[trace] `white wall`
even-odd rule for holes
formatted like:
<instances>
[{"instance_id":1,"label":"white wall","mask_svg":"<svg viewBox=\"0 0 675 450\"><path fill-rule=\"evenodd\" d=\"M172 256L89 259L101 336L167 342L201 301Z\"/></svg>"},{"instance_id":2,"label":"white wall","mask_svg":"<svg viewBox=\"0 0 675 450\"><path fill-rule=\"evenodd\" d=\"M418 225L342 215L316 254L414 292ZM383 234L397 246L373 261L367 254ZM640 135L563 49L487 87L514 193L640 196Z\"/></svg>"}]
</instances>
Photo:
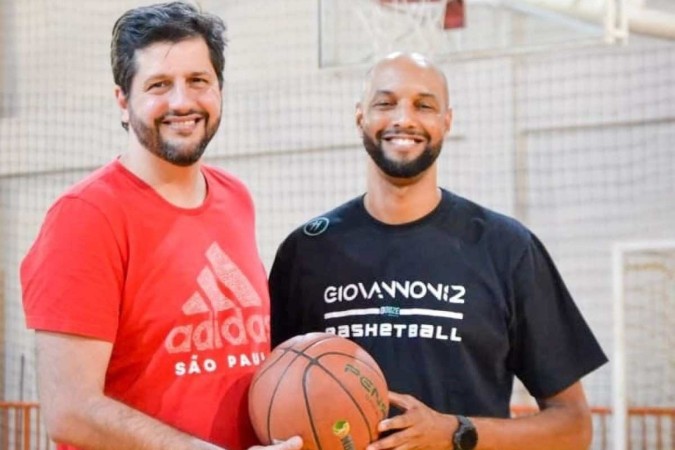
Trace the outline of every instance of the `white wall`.
<instances>
[{"instance_id":1,"label":"white wall","mask_svg":"<svg viewBox=\"0 0 675 450\"><path fill-rule=\"evenodd\" d=\"M611 351L610 243L615 240L672 237L675 226L675 126L675 46L671 43L634 39L625 47L596 46L578 50L551 49L539 54L441 62L449 81L456 121L440 161L441 184L507 214L518 214L547 244L579 304L607 352ZM0 259L5 276L5 391L0 398L35 400L32 334L24 329L17 266L36 234L46 208L65 187L124 150L125 138L114 103L108 53L111 24L124 9L140 4L136 1L4 0L2 7L0 106ZM353 124L353 109L361 84L362 68L317 70L317 3L309 0L202 0L204 8L222 15L228 23L230 43L227 55L224 117L220 130L207 152L209 161L235 172L249 185L257 203L260 252L268 265L279 242L293 227L364 190L363 155ZM610 383L608 366L587 379L592 404L609 405ZM24 373L20 367L22 356L27 363Z\"/></svg>"}]
</instances>

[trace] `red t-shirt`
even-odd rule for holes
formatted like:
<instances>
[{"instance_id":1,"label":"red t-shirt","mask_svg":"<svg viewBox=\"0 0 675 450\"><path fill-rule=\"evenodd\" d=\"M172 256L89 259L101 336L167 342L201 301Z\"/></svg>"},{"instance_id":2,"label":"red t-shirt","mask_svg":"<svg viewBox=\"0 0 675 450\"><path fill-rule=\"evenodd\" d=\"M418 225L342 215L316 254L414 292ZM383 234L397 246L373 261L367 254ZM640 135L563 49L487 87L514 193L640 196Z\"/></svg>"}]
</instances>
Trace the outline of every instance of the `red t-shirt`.
<instances>
[{"instance_id":1,"label":"red t-shirt","mask_svg":"<svg viewBox=\"0 0 675 450\"><path fill-rule=\"evenodd\" d=\"M31 328L86 336L114 343L106 377L105 394L192 435L233 450L246 448L257 443L248 418L247 392L251 375L269 352L269 300L265 273L255 241L253 204L242 182L219 170L202 166L209 190L202 207L186 210L169 204L151 188L116 161L100 169L69 190L50 209L38 237L22 264L21 274L27 325Z\"/></svg>"}]
</instances>

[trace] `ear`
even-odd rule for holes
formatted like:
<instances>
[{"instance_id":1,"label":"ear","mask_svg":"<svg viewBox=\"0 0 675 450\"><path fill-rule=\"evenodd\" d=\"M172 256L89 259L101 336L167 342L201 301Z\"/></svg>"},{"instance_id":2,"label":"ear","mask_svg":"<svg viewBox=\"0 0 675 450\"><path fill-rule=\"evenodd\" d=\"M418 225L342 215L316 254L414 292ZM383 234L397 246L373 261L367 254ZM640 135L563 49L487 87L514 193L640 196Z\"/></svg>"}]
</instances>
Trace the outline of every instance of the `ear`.
<instances>
[{"instance_id":1,"label":"ear","mask_svg":"<svg viewBox=\"0 0 675 450\"><path fill-rule=\"evenodd\" d=\"M453 112L452 108L448 107L447 111L444 118L445 132L448 133L452 128L453 116Z\"/></svg>"},{"instance_id":2,"label":"ear","mask_svg":"<svg viewBox=\"0 0 675 450\"><path fill-rule=\"evenodd\" d=\"M363 118L364 114L363 109L361 102L357 102L356 104L355 115L355 120L357 128L361 131L363 130Z\"/></svg>"},{"instance_id":3,"label":"ear","mask_svg":"<svg viewBox=\"0 0 675 450\"><path fill-rule=\"evenodd\" d=\"M114 93L117 104L121 111L121 121L124 123L128 123L129 121L128 102L128 98L123 92L122 88L116 84L115 88Z\"/></svg>"}]
</instances>

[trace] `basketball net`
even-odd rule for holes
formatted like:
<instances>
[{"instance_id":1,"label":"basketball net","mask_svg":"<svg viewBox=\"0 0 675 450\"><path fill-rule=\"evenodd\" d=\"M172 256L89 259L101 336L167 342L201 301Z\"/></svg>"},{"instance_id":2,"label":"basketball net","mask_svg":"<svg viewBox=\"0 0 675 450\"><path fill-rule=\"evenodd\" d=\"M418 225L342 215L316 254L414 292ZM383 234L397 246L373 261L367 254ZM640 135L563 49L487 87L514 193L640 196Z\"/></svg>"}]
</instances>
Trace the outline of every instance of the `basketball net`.
<instances>
[{"instance_id":1,"label":"basketball net","mask_svg":"<svg viewBox=\"0 0 675 450\"><path fill-rule=\"evenodd\" d=\"M445 31L452 28L458 28L464 26L464 0L370 0L368 7L361 7L356 11L358 20L362 23L363 29L367 31L375 54L382 55L392 51L416 51L428 54L435 54L447 37Z\"/></svg>"},{"instance_id":2,"label":"basketball net","mask_svg":"<svg viewBox=\"0 0 675 450\"><path fill-rule=\"evenodd\" d=\"M418 19L422 25L427 25L436 27L440 24L444 30L456 28L460 28L464 26L464 0L379 0L379 3L385 7L388 7Z\"/></svg>"}]
</instances>

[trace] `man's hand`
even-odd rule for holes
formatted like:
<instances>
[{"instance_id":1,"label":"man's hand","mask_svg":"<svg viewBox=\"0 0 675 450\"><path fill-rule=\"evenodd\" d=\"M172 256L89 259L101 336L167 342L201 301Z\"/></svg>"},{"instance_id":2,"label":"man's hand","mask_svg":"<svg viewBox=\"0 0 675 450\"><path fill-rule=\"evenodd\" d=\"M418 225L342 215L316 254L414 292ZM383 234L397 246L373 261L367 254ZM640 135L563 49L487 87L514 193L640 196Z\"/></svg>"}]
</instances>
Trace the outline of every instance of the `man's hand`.
<instances>
[{"instance_id":1,"label":"man's hand","mask_svg":"<svg viewBox=\"0 0 675 450\"><path fill-rule=\"evenodd\" d=\"M268 446L253 446L248 450L299 450L302 448L303 442L301 438L297 436L295 436L285 441L281 442Z\"/></svg>"},{"instance_id":2,"label":"man's hand","mask_svg":"<svg viewBox=\"0 0 675 450\"><path fill-rule=\"evenodd\" d=\"M392 431L397 431L369 445L366 450L382 450L386 449L405 450L414 449L437 450L449 450L453 449L452 440L452 435L457 426L457 421L454 416L442 414L430 408L412 396L389 392L389 398L390 402L405 412L400 415L381 421L378 427L379 432Z\"/></svg>"}]
</instances>

